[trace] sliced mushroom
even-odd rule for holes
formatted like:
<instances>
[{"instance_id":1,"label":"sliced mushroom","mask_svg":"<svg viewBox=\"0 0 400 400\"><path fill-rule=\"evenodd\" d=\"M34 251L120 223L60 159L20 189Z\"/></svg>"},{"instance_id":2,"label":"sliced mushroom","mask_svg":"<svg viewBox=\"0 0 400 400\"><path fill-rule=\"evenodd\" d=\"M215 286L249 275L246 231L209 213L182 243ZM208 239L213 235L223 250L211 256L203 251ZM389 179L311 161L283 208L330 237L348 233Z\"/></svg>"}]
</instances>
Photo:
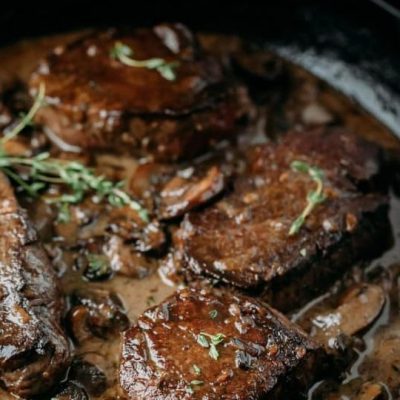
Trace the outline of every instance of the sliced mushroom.
<instances>
[{"instance_id":1,"label":"sliced mushroom","mask_svg":"<svg viewBox=\"0 0 400 400\"><path fill-rule=\"evenodd\" d=\"M106 243L107 245L106 238L102 237L95 237L88 240L83 240L79 242L80 249L75 261L74 269L81 271L85 280L92 281L102 281L110 279L113 275L114 272L111 267L111 261L105 253Z\"/></svg>"},{"instance_id":2,"label":"sliced mushroom","mask_svg":"<svg viewBox=\"0 0 400 400\"><path fill-rule=\"evenodd\" d=\"M216 166L211 166L206 172L204 176L198 177L193 177L191 173L186 176L182 174L176 176L169 181L163 188L160 195L160 203L158 213L161 219L171 219L182 215L186 212L205 203L220 193L224 187L224 176L220 169Z\"/></svg>"},{"instance_id":3,"label":"sliced mushroom","mask_svg":"<svg viewBox=\"0 0 400 400\"><path fill-rule=\"evenodd\" d=\"M69 323L70 330L72 331L72 335L76 342L81 344L92 337L93 335L90 329L89 324L89 312L86 307L82 306L74 306L70 311L67 318Z\"/></svg>"},{"instance_id":4,"label":"sliced mushroom","mask_svg":"<svg viewBox=\"0 0 400 400\"><path fill-rule=\"evenodd\" d=\"M154 162L147 162L138 166L129 182L129 189L133 196L137 198L140 198L148 210L154 211L155 205L155 198L159 191L159 187L165 184L175 172L175 168L174 165L156 163Z\"/></svg>"},{"instance_id":5,"label":"sliced mushroom","mask_svg":"<svg viewBox=\"0 0 400 400\"><path fill-rule=\"evenodd\" d=\"M339 384L339 385L333 381L323 381L316 391L313 392L311 399L314 400L342 400L346 399L359 400L387 400L391 398L388 394L387 389L380 383L373 381L366 382L359 378L355 378L345 383Z\"/></svg>"},{"instance_id":6,"label":"sliced mushroom","mask_svg":"<svg viewBox=\"0 0 400 400\"><path fill-rule=\"evenodd\" d=\"M117 333L126 329L129 325L129 321L126 315L121 302L117 295L106 290L98 289L90 289L88 290L76 290L71 296L71 302L73 306L69 313L68 318L73 336L78 343L85 341L94 335L101 338L106 338L113 334Z\"/></svg>"},{"instance_id":7,"label":"sliced mushroom","mask_svg":"<svg viewBox=\"0 0 400 400\"><path fill-rule=\"evenodd\" d=\"M90 395L94 396L98 396L102 394L107 388L107 380L106 376L102 370L97 366L87 361L80 357L74 359L71 366L69 374L69 379L77 382L83 386Z\"/></svg>"},{"instance_id":8,"label":"sliced mushroom","mask_svg":"<svg viewBox=\"0 0 400 400\"><path fill-rule=\"evenodd\" d=\"M67 384L63 386L61 390L54 396L50 399L53 400L89 400L89 398L84 390L80 387L73 383L69 382Z\"/></svg>"},{"instance_id":9,"label":"sliced mushroom","mask_svg":"<svg viewBox=\"0 0 400 400\"><path fill-rule=\"evenodd\" d=\"M166 242L166 236L160 225L157 221L153 221L145 226L140 235L137 239L135 243L135 247L138 251L143 252L159 252L163 250L165 246Z\"/></svg>"},{"instance_id":10,"label":"sliced mushroom","mask_svg":"<svg viewBox=\"0 0 400 400\"><path fill-rule=\"evenodd\" d=\"M368 383L363 384L360 390L360 391L356 397L355 400L383 400L384 398L384 390L383 388L380 384L376 383L366 382Z\"/></svg>"},{"instance_id":11,"label":"sliced mushroom","mask_svg":"<svg viewBox=\"0 0 400 400\"><path fill-rule=\"evenodd\" d=\"M385 297L383 289L379 286L372 284L361 284L350 289L342 299L341 303L337 308L325 313L320 314L313 319L313 328L311 333L314 338L328 348L334 347L337 339L341 335L352 336L366 328L379 316L385 302Z\"/></svg>"},{"instance_id":12,"label":"sliced mushroom","mask_svg":"<svg viewBox=\"0 0 400 400\"><path fill-rule=\"evenodd\" d=\"M166 237L162 227L158 221L153 221L149 223L144 222L138 215L138 213L129 207L123 207L111 209L107 230L127 241L131 241L139 252L157 252L162 251L166 242Z\"/></svg>"},{"instance_id":13,"label":"sliced mushroom","mask_svg":"<svg viewBox=\"0 0 400 400\"><path fill-rule=\"evenodd\" d=\"M385 382L388 389L397 394L400 388L400 321L397 320L389 325L384 326L380 328L374 337L374 346L372 351L366 358L360 366L359 371L362 376L372 381Z\"/></svg>"},{"instance_id":14,"label":"sliced mushroom","mask_svg":"<svg viewBox=\"0 0 400 400\"><path fill-rule=\"evenodd\" d=\"M133 245L125 242L119 236L111 236L104 248L105 253L110 261L111 269L117 274L126 276L137 279L141 279L149 275L151 270L153 270L153 263L151 259L137 251Z\"/></svg>"}]
</instances>

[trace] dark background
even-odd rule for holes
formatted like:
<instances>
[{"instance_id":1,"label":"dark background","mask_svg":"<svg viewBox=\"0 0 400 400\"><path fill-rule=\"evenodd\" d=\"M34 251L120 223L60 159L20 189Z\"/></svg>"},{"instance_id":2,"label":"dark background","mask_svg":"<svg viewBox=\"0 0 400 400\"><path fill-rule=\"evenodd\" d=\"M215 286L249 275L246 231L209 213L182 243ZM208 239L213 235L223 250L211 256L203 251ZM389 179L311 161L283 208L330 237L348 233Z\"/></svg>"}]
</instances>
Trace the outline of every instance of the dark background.
<instances>
[{"instance_id":1,"label":"dark background","mask_svg":"<svg viewBox=\"0 0 400 400\"><path fill-rule=\"evenodd\" d=\"M2 42L11 40L15 38L94 25L127 24L150 24L164 20L185 22L196 28L216 30L246 32L254 34L270 35L274 38L295 34L303 39L310 35L339 28L342 23L354 24L361 28L369 29L379 36L396 35L391 37L393 43L398 41L400 32L395 20L384 7L389 8L390 1L353 0L263 1L238 1L222 2L205 0L199 1L157 1L151 0L139 2L114 0L103 3L83 1L68 1L58 0L48 4L36 2L25 3L16 1L3 2L0 9L0 35ZM307 16L310 12L322 16L311 29L305 29L304 22L308 25ZM391 2L394 9L396 2L400 10L400 2L393 0ZM327 20L324 15L329 15ZM377 3L382 3L380 7Z\"/></svg>"},{"instance_id":2,"label":"dark background","mask_svg":"<svg viewBox=\"0 0 400 400\"><path fill-rule=\"evenodd\" d=\"M21 38L91 26L130 25L147 25L163 21L182 21L194 29L235 33L255 39L295 62L313 71L356 100L400 135L400 12L394 6L400 7L400 0L353 0L263 1L234 1L228 2L206 1L124 1L116 0L100 4L96 2L57 1L47 4L43 2L24 4L20 2L9 2L1 5L0 18L0 44L5 44ZM336 66L333 70L324 71L321 76L321 65ZM305 53L312 56L303 57Z\"/></svg>"}]
</instances>

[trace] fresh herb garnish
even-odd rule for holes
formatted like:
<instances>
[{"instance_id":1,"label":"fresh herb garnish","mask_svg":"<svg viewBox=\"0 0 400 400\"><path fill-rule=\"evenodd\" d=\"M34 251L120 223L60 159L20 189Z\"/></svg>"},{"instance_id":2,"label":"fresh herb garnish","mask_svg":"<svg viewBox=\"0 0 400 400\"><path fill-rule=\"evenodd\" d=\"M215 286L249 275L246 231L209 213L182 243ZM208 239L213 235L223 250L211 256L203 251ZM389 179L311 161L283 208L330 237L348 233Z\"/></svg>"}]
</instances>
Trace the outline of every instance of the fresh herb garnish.
<instances>
[{"instance_id":1,"label":"fresh herb garnish","mask_svg":"<svg viewBox=\"0 0 400 400\"><path fill-rule=\"evenodd\" d=\"M215 345L211 345L210 347L209 354L210 357L215 360L218 360L219 357L219 353Z\"/></svg>"},{"instance_id":2,"label":"fresh herb garnish","mask_svg":"<svg viewBox=\"0 0 400 400\"><path fill-rule=\"evenodd\" d=\"M215 319L217 317L218 313L218 311L214 309L210 311L209 314L209 315L211 319Z\"/></svg>"},{"instance_id":3,"label":"fresh herb garnish","mask_svg":"<svg viewBox=\"0 0 400 400\"><path fill-rule=\"evenodd\" d=\"M190 394L194 394L194 388L200 386L204 384L204 382L199 380L194 380L192 381L191 381L189 385L188 385L186 389L186 393Z\"/></svg>"},{"instance_id":4,"label":"fresh herb garnish","mask_svg":"<svg viewBox=\"0 0 400 400\"><path fill-rule=\"evenodd\" d=\"M308 193L307 198L307 204L305 208L292 224L289 231L289 237L299 232L305 221L307 217L319 203L322 203L325 199L323 192L323 184L324 174L322 170L317 167L309 165L305 162L296 160L291 163L291 169L294 171L308 174L316 183L316 189Z\"/></svg>"},{"instance_id":5,"label":"fresh herb garnish","mask_svg":"<svg viewBox=\"0 0 400 400\"><path fill-rule=\"evenodd\" d=\"M221 344L225 338L225 335L221 333L215 334L217 335L212 335L202 332L197 336L197 341L201 346L205 348L209 348L209 356L215 360L218 360L219 356L219 353L217 349L217 345Z\"/></svg>"},{"instance_id":6,"label":"fresh herb garnish","mask_svg":"<svg viewBox=\"0 0 400 400\"><path fill-rule=\"evenodd\" d=\"M26 114L22 114L20 122L0 139L0 147L2 147L6 142L15 137L24 129L28 126L31 126L34 117L40 108L43 106L45 97L45 86L42 82L39 87L38 92L36 96L33 104L30 110Z\"/></svg>"},{"instance_id":7,"label":"fresh herb garnish","mask_svg":"<svg viewBox=\"0 0 400 400\"><path fill-rule=\"evenodd\" d=\"M69 204L67 203L61 203L58 208L57 221L58 223L62 224L70 222L71 218L71 214Z\"/></svg>"},{"instance_id":8,"label":"fresh herb garnish","mask_svg":"<svg viewBox=\"0 0 400 400\"><path fill-rule=\"evenodd\" d=\"M69 162L51 159L49 153L45 152L30 158L21 156L8 155L4 149L4 143L17 136L25 127L29 125L37 112L43 104L45 96L45 86L41 84L32 107L17 126L0 139L0 169L32 197L37 197L46 186L50 184L64 185L70 189L70 193L47 200L50 202L55 203L59 206L60 214L58 220L62 222L69 222L69 205L80 203L86 195L92 193L100 201L104 199L111 205L117 207L128 206L137 212L143 221L148 222L149 218L146 210L121 189L123 182L111 182L103 176L97 176L91 169L76 161Z\"/></svg>"},{"instance_id":9,"label":"fresh herb garnish","mask_svg":"<svg viewBox=\"0 0 400 400\"><path fill-rule=\"evenodd\" d=\"M100 254L89 253L86 257L87 259L88 265L85 272L85 276L90 280L97 280L109 276L111 272L110 265L108 258L104 255Z\"/></svg>"},{"instance_id":10,"label":"fresh herb garnish","mask_svg":"<svg viewBox=\"0 0 400 400\"><path fill-rule=\"evenodd\" d=\"M161 58L152 58L145 60L136 60L132 58L134 51L127 45L121 42L117 41L114 45L110 52L110 56L115 59L128 66L140 68L155 69L163 78L167 80L172 81L176 80L176 76L175 69L179 66L179 62L168 62Z\"/></svg>"},{"instance_id":11,"label":"fresh herb garnish","mask_svg":"<svg viewBox=\"0 0 400 400\"><path fill-rule=\"evenodd\" d=\"M186 392L189 394L193 394L194 392L194 387L200 386L204 384L204 381L196 380L192 380L186 389Z\"/></svg>"},{"instance_id":12,"label":"fresh herb garnish","mask_svg":"<svg viewBox=\"0 0 400 400\"><path fill-rule=\"evenodd\" d=\"M186 388L186 393L190 394L194 394L194 390L193 389L189 384Z\"/></svg>"},{"instance_id":13,"label":"fresh herb garnish","mask_svg":"<svg viewBox=\"0 0 400 400\"><path fill-rule=\"evenodd\" d=\"M41 153L31 158L11 156L1 152L0 157L0 167L3 171L6 174L18 184L32 197L37 197L40 191L48 184L55 184L67 186L71 192L54 198L48 199L49 202L58 204L62 208L65 214L67 205L80 203L86 195L92 193L97 196L98 200L105 200L111 205L117 207L128 206L137 212L141 219L148 223L149 218L146 210L137 202L131 198L128 194L121 190L122 182L116 183L106 179L104 176L98 176L89 168L78 162L67 162L51 159L49 153ZM14 171L19 169L22 173L15 173Z\"/></svg>"},{"instance_id":14,"label":"fresh herb garnish","mask_svg":"<svg viewBox=\"0 0 400 400\"><path fill-rule=\"evenodd\" d=\"M195 364L194 363L192 367L193 369L193 370L196 375L200 375L201 374L201 370L200 367L199 367Z\"/></svg>"},{"instance_id":15,"label":"fresh herb garnish","mask_svg":"<svg viewBox=\"0 0 400 400\"><path fill-rule=\"evenodd\" d=\"M201 346L205 348L209 348L209 344L207 339L203 334L199 334L197 338L197 343Z\"/></svg>"},{"instance_id":16,"label":"fresh herb garnish","mask_svg":"<svg viewBox=\"0 0 400 400\"><path fill-rule=\"evenodd\" d=\"M215 335L211 335L204 333L202 334L210 338L211 342L211 344L216 345L222 343L225 337L225 335L221 333L219 333Z\"/></svg>"}]
</instances>

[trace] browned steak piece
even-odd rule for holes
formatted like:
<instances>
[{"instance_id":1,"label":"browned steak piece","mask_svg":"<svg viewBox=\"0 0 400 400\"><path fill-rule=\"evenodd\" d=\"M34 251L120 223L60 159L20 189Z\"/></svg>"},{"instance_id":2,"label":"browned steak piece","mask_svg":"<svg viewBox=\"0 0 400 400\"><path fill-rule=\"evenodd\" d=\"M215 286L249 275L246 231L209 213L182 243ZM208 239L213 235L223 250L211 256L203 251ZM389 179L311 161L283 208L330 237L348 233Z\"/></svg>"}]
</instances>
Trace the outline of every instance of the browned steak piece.
<instances>
[{"instance_id":1,"label":"browned steak piece","mask_svg":"<svg viewBox=\"0 0 400 400\"><path fill-rule=\"evenodd\" d=\"M204 52L191 32L182 24L156 26L152 29L114 30L94 33L65 47L56 48L38 68L31 78L31 88L35 91L42 82L46 87L46 97L48 105L37 114L37 121L43 123L56 143L64 142L73 147L72 150L87 149L104 149L139 155L152 155L159 159L172 160L183 158L189 159L220 139L232 139L246 122L251 109L245 88L232 81L227 75L218 61ZM127 45L133 52L132 57L136 60L159 58L169 63L175 63L176 80L165 79L156 69L128 66L109 55L116 43Z\"/></svg>"},{"instance_id":2,"label":"browned steak piece","mask_svg":"<svg viewBox=\"0 0 400 400\"><path fill-rule=\"evenodd\" d=\"M138 324L124 333L120 373L120 383L129 399L139 400L168 399L248 400L301 398L305 388L315 379L316 363L323 353L301 330L276 311L252 298L223 290L188 288L176 293L159 305L148 310L139 318Z\"/></svg>"},{"instance_id":3,"label":"browned steak piece","mask_svg":"<svg viewBox=\"0 0 400 400\"><path fill-rule=\"evenodd\" d=\"M374 190L380 185L379 174L381 169L379 151L376 147L340 130L316 130L306 133L290 133L278 143L260 146L251 150L247 172L236 183L233 193L204 211L188 213L182 224L179 239L178 251L182 253L185 266L194 273L208 275L242 288L263 290L265 298L275 307L286 310L298 305L323 290L329 283L354 262L372 255L383 247L388 229L387 211L388 207L386 195ZM306 173L294 170L290 167L295 160L303 162L312 167L317 167L322 174L324 201L316 205L297 233L290 236L289 232L293 223L306 207L308 193L316 190L317 183Z\"/></svg>"},{"instance_id":4,"label":"browned steak piece","mask_svg":"<svg viewBox=\"0 0 400 400\"><path fill-rule=\"evenodd\" d=\"M63 311L63 302L57 286L57 280L46 254L38 242L37 236L24 211L20 209L10 186L4 177L0 176L0 322L0 380L7 390L24 398L42 393L50 388L63 373L69 359L69 346L68 341L60 325L60 321Z\"/></svg>"}]
</instances>

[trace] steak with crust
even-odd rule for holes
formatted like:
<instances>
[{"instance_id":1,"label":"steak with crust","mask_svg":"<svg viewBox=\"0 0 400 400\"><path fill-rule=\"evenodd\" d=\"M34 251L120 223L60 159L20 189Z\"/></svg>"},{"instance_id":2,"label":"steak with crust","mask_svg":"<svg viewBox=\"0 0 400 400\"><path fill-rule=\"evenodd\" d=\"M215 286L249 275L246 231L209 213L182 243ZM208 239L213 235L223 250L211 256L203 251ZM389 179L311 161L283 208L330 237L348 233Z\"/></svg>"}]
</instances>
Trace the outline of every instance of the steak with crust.
<instances>
[{"instance_id":1,"label":"steak with crust","mask_svg":"<svg viewBox=\"0 0 400 400\"><path fill-rule=\"evenodd\" d=\"M246 89L231 79L217 59L204 52L191 32L182 24L165 24L149 29L126 29L95 32L67 46L56 48L39 66L32 76L30 84L32 91L36 91L40 84L45 84L47 105L38 112L36 121L43 124L50 138L57 144L63 144L64 149L76 151L88 149L107 150L138 156L149 156L168 161L179 159L189 159L205 150L211 145L224 139L233 139L245 126L251 109ZM110 55L117 43L129 46L135 60L145 60L159 58L169 63L175 63L176 80L167 80L155 69L128 66Z\"/></svg>"},{"instance_id":2,"label":"steak with crust","mask_svg":"<svg viewBox=\"0 0 400 400\"><path fill-rule=\"evenodd\" d=\"M385 245L389 226L387 217L388 203L387 197L378 190L382 186L380 156L379 150L373 145L362 141L352 134L337 129L325 130L319 129L305 133L294 132L286 136L278 143L259 146L249 151L247 172L238 180L232 193L211 207L201 212L192 212L186 215L178 235L178 252L182 253L185 268L198 275L206 275L248 290L262 291L265 299L279 309L287 310L316 295L353 263L371 256ZM307 194L315 189L316 183L308 174L291 170L292 161L300 161L323 172L323 202L316 205L306 219L299 232L293 235L289 234L291 226L307 205Z\"/></svg>"},{"instance_id":3,"label":"steak with crust","mask_svg":"<svg viewBox=\"0 0 400 400\"><path fill-rule=\"evenodd\" d=\"M318 348L301 330L276 311L254 299L224 290L188 288L176 293L157 306L146 311L138 320L138 324L124 333L120 371L120 383L128 398L134 400L179 400L188 399L227 400L296 399L316 377L316 364L322 354Z\"/></svg>"},{"instance_id":4,"label":"steak with crust","mask_svg":"<svg viewBox=\"0 0 400 400\"><path fill-rule=\"evenodd\" d=\"M0 288L0 380L8 391L24 398L43 393L53 386L65 371L69 360L69 343L61 327L61 318L65 308L57 284L57 278L45 252L39 243L36 232L28 220L25 211L19 208L11 187L5 177L0 175Z\"/></svg>"}]
</instances>

